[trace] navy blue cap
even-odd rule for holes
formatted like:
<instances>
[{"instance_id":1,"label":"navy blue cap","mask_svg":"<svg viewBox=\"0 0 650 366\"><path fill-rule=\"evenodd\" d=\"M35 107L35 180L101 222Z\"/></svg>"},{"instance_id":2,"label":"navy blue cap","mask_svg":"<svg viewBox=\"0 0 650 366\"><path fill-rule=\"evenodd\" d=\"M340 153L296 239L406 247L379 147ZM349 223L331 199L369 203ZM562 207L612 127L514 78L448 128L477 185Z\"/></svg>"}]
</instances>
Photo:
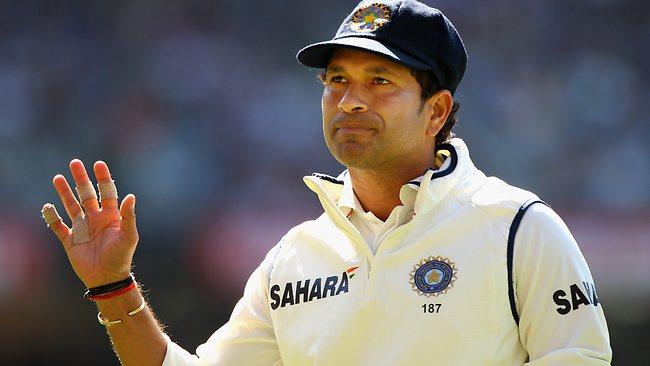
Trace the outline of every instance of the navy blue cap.
<instances>
[{"instance_id":1,"label":"navy blue cap","mask_svg":"<svg viewBox=\"0 0 650 366\"><path fill-rule=\"evenodd\" d=\"M414 69L432 71L442 87L454 93L465 72L467 61L467 53L462 40L452 23L443 15L441 11L414 0L387 0L383 1L362 1L343 22L332 40L309 45L298 52L297 59L304 66L322 69L326 68L334 51L339 48L350 48L374 53Z\"/></svg>"}]
</instances>

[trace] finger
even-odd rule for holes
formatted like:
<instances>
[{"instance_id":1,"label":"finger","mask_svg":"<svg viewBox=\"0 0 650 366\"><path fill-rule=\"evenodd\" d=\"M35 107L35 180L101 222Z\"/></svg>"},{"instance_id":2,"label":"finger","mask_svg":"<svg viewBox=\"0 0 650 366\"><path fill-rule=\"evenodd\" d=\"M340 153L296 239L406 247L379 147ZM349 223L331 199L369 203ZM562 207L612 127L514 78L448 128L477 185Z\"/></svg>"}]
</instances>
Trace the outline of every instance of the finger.
<instances>
[{"instance_id":1,"label":"finger","mask_svg":"<svg viewBox=\"0 0 650 366\"><path fill-rule=\"evenodd\" d=\"M57 175L53 180L55 188L64 204L65 209L73 224L72 231L72 243L77 244L87 242L89 238L89 231L88 222L86 216L71 190L65 178L61 175Z\"/></svg>"},{"instance_id":2,"label":"finger","mask_svg":"<svg viewBox=\"0 0 650 366\"><path fill-rule=\"evenodd\" d=\"M120 207L120 213L122 217L121 224L121 229L129 235L137 235L136 220L135 209L136 197L132 194L128 194L123 200Z\"/></svg>"},{"instance_id":3,"label":"finger","mask_svg":"<svg viewBox=\"0 0 650 366\"><path fill-rule=\"evenodd\" d=\"M93 168L95 176L98 182L99 193L102 208L118 208L118 195L107 164L103 161L98 161L94 164Z\"/></svg>"},{"instance_id":4,"label":"finger","mask_svg":"<svg viewBox=\"0 0 650 366\"><path fill-rule=\"evenodd\" d=\"M72 221L82 213L82 210L80 205L73 193L65 177L59 174L53 178L53 184L63 204L67 214L71 221Z\"/></svg>"},{"instance_id":5,"label":"finger","mask_svg":"<svg viewBox=\"0 0 650 366\"><path fill-rule=\"evenodd\" d=\"M59 215L54 205L47 203L43 207L41 212L43 217L46 222L47 226L52 230L59 240L64 246L67 250L70 242L71 231L69 227L64 223L62 219Z\"/></svg>"},{"instance_id":6,"label":"finger","mask_svg":"<svg viewBox=\"0 0 650 366\"><path fill-rule=\"evenodd\" d=\"M91 212L99 210L99 206L96 193L91 181L90 180L82 161L78 159L73 159L70 163L70 169L77 187L77 192L79 195L79 199L86 212Z\"/></svg>"}]
</instances>

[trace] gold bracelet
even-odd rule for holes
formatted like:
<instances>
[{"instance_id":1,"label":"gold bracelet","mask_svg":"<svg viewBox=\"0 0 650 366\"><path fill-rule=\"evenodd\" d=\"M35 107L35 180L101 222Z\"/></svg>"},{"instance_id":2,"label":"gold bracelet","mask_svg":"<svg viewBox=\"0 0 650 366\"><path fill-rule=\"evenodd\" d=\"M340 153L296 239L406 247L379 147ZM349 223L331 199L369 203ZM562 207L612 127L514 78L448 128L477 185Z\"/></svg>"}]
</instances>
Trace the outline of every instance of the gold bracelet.
<instances>
[{"instance_id":1,"label":"gold bracelet","mask_svg":"<svg viewBox=\"0 0 650 366\"><path fill-rule=\"evenodd\" d=\"M120 319L115 320L111 321L103 318L100 311L99 313L98 311L97 318L99 323L107 327L118 324L122 323L122 320ZM128 316L132 316L140 312L145 308L146 304L146 303L143 297L141 303L136 309L127 313Z\"/></svg>"},{"instance_id":2,"label":"gold bracelet","mask_svg":"<svg viewBox=\"0 0 650 366\"><path fill-rule=\"evenodd\" d=\"M114 321L110 321L105 319L101 316L101 312L98 312L97 317L99 323L107 327L118 324L122 323L122 319L118 319Z\"/></svg>"}]
</instances>

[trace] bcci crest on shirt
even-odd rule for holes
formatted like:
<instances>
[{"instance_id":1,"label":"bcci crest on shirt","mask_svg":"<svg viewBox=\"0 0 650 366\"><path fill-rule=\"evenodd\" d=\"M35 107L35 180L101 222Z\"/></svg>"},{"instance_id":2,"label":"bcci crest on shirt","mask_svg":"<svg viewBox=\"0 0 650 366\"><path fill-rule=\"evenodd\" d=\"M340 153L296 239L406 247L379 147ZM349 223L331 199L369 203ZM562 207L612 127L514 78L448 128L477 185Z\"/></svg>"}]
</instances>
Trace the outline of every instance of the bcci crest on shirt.
<instances>
[{"instance_id":1,"label":"bcci crest on shirt","mask_svg":"<svg viewBox=\"0 0 650 366\"><path fill-rule=\"evenodd\" d=\"M414 266L410 274L410 283L414 291L418 292L419 296L434 297L440 294L445 294L452 287L457 275L457 270L454 263L450 259L439 256L435 257L431 256L421 260L418 264Z\"/></svg>"}]
</instances>

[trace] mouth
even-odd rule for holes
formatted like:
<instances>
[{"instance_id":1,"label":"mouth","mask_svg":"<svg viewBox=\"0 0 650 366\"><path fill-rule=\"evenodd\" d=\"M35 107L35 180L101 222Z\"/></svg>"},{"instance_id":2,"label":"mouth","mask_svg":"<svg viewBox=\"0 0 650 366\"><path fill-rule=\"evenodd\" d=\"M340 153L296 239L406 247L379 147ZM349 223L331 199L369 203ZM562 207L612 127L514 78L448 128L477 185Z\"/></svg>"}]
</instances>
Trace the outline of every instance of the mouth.
<instances>
[{"instance_id":1,"label":"mouth","mask_svg":"<svg viewBox=\"0 0 650 366\"><path fill-rule=\"evenodd\" d=\"M342 114L335 116L332 121L332 135L363 136L370 135L376 133L381 126L381 122L374 116L367 115L364 113L363 115L359 114L352 115Z\"/></svg>"},{"instance_id":2,"label":"mouth","mask_svg":"<svg viewBox=\"0 0 650 366\"><path fill-rule=\"evenodd\" d=\"M343 125L335 127L335 132L350 133L365 133L373 131L375 129L366 126L352 125Z\"/></svg>"}]
</instances>

